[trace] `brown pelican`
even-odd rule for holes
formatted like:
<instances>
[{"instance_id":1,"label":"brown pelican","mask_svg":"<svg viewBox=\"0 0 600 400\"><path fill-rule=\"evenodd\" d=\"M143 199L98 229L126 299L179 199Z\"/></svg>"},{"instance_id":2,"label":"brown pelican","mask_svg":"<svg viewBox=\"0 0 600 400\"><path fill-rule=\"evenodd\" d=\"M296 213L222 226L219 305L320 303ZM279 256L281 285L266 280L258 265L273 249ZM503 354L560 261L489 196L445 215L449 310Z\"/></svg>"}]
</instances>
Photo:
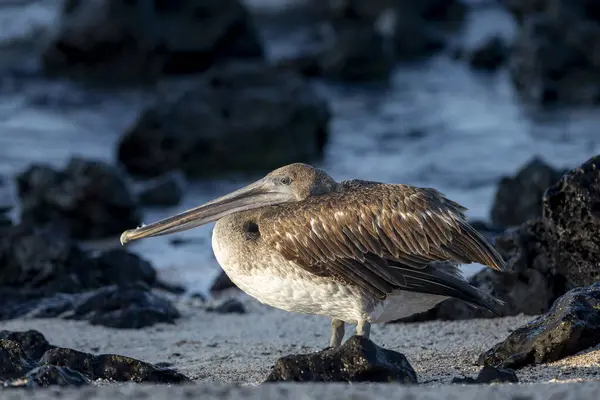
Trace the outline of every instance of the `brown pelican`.
<instances>
[{"instance_id":1,"label":"brown pelican","mask_svg":"<svg viewBox=\"0 0 600 400\"><path fill-rule=\"evenodd\" d=\"M463 207L434 189L357 180L337 182L324 171L305 164L296 163L275 170L252 184L200 206L140 228L126 231L121 236L121 244L142 238L168 234L216 221L212 238L212 245L217 260L225 272L238 287L261 302L284 310L332 317L332 333L330 346L339 346L343 340L345 323L356 324L356 334L369 337L371 324L387 322L430 309L443 300L452 297L497 313L502 302L471 286L460 274L458 264L476 262L500 271L504 268L504 261L491 245L466 222Z\"/></svg>"}]
</instances>

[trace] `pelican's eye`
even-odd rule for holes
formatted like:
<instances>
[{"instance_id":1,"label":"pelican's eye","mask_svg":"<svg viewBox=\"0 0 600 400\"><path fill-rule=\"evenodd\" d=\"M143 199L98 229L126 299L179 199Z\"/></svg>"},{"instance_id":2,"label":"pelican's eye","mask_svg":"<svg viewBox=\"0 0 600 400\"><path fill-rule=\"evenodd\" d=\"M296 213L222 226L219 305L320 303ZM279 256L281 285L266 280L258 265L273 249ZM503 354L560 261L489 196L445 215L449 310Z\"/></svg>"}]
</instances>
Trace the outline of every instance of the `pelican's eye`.
<instances>
[{"instance_id":1,"label":"pelican's eye","mask_svg":"<svg viewBox=\"0 0 600 400\"><path fill-rule=\"evenodd\" d=\"M290 185L292 181L290 177L289 176L285 176L280 179L281 184L286 185Z\"/></svg>"}]
</instances>

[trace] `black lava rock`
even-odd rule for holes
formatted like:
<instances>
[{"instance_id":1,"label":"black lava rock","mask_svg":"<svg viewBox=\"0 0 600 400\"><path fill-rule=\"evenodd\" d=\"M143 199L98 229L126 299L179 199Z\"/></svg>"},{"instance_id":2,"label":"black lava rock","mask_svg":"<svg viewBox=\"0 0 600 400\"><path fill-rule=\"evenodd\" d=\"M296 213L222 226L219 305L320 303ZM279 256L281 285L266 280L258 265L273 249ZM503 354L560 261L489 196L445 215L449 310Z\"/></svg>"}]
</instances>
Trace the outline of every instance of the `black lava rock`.
<instances>
[{"instance_id":1,"label":"black lava rock","mask_svg":"<svg viewBox=\"0 0 600 400\"><path fill-rule=\"evenodd\" d=\"M92 260L71 241L68 234L52 226L37 227L26 224L20 224L4 231L0 239L0 286L15 289L39 289L40 294L62 292L68 293L101 286L101 274L94 268Z\"/></svg>"},{"instance_id":2,"label":"black lava rock","mask_svg":"<svg viewBox=\"0 0 600 400\"><path fill-rule=\"evenodd\" d=\"M82 293L69 294L59 293L44 297L32 295L30 299L22 299L11 297L6 304L7 309L3 310L4 319L14 318L26 315L31 318L57 318L84 320L88 321L93 325L99 325L121 329L139 329L159 323L174 323L180 315L176 307L167 299L151 290L148 286L141 282L135 282L130 284L105 286L99 289Z\"/></svg>"},{"instance_id":3,"label":"black lava rock","mask_svg":"<svg viewBox=\"0 0 600 400\"><path fill-rule=\"evenodd\" d=\"M509 55L509 48L501 37L497 36L493 36L484 42L470 54L469 62L471 67L476 69L492 71L497 69L505 63Z\"/></svg>"},{"instance_id":4,"label":"black lava rock","mask_svg":"<svg viewBox=\"0 0 600 400\"><path fill-rule=\"evenodd\" d=\"M532 14L544 11L547 5L548 4L546 0L500 0L499 2L513 16L519 25L522 25L525 19Z\"/></svg>"},{"instance_id":5,"label":"black lava rock","mask_svg":"<svg viewBox=\"0 0 600 400\"><path fill-rule=\"evenodd\" d=\"M38 225L54 222L68 226L73 237L80 239L97 239L118 235L124 230L137 226L142 222L134 198L130 192L121 173L115 168L102 162L72 158L64 170L59 171L43 165L33 165L17 177L17 187L22 206L22 221Z\"/></svg>"},{"instance_id":6,"label":"black lava rock","mask_svg":"<svg viewBox=\"0 0 600 400\"><path fill-rule=\"evenodd\" d=\"M40 359L46 351L54 348L40 332L34 330L22 331L10 331L4 330L0 332L0 339L16 342L22 350L27 358L35 360Z\"/></svg>"},{"instance_id":7,"label":"black lava rock","mask_svg":"<svg viewBox=\"0 0 600 400\"><path fill-rule=\"evenodd\" d=\"M70 306L71 310L63 316L68 319L87 320L93 325L99 325L122 329L139 329L159 323L169 323L173 324L180 315L177 309L169 300L155 293L146 285L140 282L131 284L108 286L94 291L76 296Z\"/></svg>"},{"instance_id":8,"label":"black lava rock","mask_svg":"<svg viewBox=\"0 0 600 400\"><path fill-rule=\"evenodd\" d=\"M185 292L185 288L178 285L161 281L157 277L156 271L150 263L136 254L132 253L121 248L119 249L107 250L93 257L93 260L101 272L102 280L100 285L126 285L137 282L141 282L155 288L174 294L181 294Z\"/></svg>"},{"instance_id":9,"label":"black lava rock","mask_svg":"<svg viewBox=\"0 0 600 400\"><path fill-rule=\"evenodd\" d=\"M418 18L423 21L428 22L457 22L463 20L467 11L467 7L465 3L459 0L425 0L417 2L409 0L349 0L334 2L323 2L319 0L314 0L313 3L323 17L335 21L342 21L351 20L365 22L375 22L381 15L384 11L398 7L404 9L405 13Z\"/></svg>"},{"instance_id":10,"label":"black lava rock","mask_svg":"<svg viewBox=\"0 0 600 400\"><path fill-rule=\"evenodd\" d=\"M34 388L50 386L71 386L76 387L88 385L91 381L82 374L67 367L59 367L52 365L44 365L34 368L29 371L22 377L8 381L4 383L4 387L13 387Z\"/></svg>"},{"instance_id":11,"label":"black lava rock","mask_svg":"<svg viewBox=\"0 0 600 400\"><path fill-rule=\"evenodd\" d=\"M26 224L22 224L5 231L0 238L0 287L7 287L23 289L38 289L41 294L68 293L75 293L108 285L140 281L154 286L157 282L155 270L149 263L138 256L121 249L104 252L95 257L81 250L64 231L57 230L53 226L35 227Z\"/></svg>"},{"instance_id":12,"label":"black lava rock","mask_svg":"<svg viewBox=\"0 0 600 400\"><path fill-rule=\"evenodd\" d=\"M570 287L589 285L600 280L600 156L595 156L581 165L565 174L556 184L549 188L543 199L544 207L543 212L544 218L551 227L551 261L558 274L565 278Z\"/></svg>"},{"instance_id":13,"label":"black lava rock","mask_svg":"<svg viewBox=\"0 0 600 400\"><path fill-rule=\"evenodd\" d=\"M519 383L518 378L516 374L513 370L509 369L505 369L488 366L484 366L475 379L471 378L454 378L451 383L464 384L479 384L502 383L506 382L511 383Z\"/></svg>"},{"instance_id":14,"label":"black lava rock","mask_svg":"<svg viewBox=\"0 0 600 400\"><path fill-rule=\"evenodd\" d=\"M298 74L259 63L237 63L223 65L210 71L198 80L187 85L181 92L170 87L162 98L143 112L137 120L121 139L118 149L118 159L132 175L144 178L152 178L173 170L180 170L188 177L206 177L232 173L261 174L288 163L313 160L321 156L328 136L329 109L327 104Z\"/></svg>"},{"instance_id":15,"label":"black lava rock","mask_svg":"<svg viewBox=\"0 0 600 400\"><path fill-rule=\"evenodd\" d=\"M505 177L501 179L492 207L491 214L492 222L497 225L504 226L517 226L530 219L542 217L542 202L545 191L551 186L559 180L563 171L557 171L543 161L542 159L535 157L519 169L514 177Z\"/></svg>"},{"instance_id":16,"label":"black lava rock","mask_svg":"<svg viewBox=\"0 0 600 400\"><path fill-rule=\"evenodd\" d=\"M71 349L57 347L49 344L40 332L35 331L23 332L13 332L3 331L0 336L16 338L21 341L14 340L0 339L0 386L13 387L36 387L56 385L63 386L79 386L88 384L92 380L100 379L125 382L181 383L189 381L187 377L171 369L159 367L133 358L113 354L93 355ZM40 356L40 343L44 343L47 348L45 352ZM35 344L32 348L31 343Z\"/></svg>"},{"instance_id":17,"label":"black lava rock","mask_svg":"<svg viewBox=\"0 0 600 400\"><path fill-rule=\"evenodd\" d=\"M314 1L314 5L318 7L336 31L343 25L366 26L372 27L380 22L383 13L391 13L395 22L388 28L391 44L391 48L397 60L404 61L428 55L445 47L448 34L463 22L467 11L466 5L461 0L424 0L420 1L406 0L352 0L348 1ZM365 48L352 50L356 52L366 54L371 50ZM377 53L377 60L374 65L378 65L382 59L381 53ZM362 42L361 47L367 42Z\"/></svg>"},{"instance_id":18,"label":"black lava rock","mask_svg":"<svg viewBox=\"0 0 600 400\"><path fill-rule=\"evenodd\" d=\"M0 229L12 226L13 224L13 222L11 218L6 215L0 213Z\"/></svg>"},{"instance_id":19,"label":"black lava rock","mask_svg":"<svg viewBox=\"0 0 600 400\"><path fill-rule=\"evenodd\" d=\"M124 83L152 81L162 74L184 74L206 70L210 66L228 59L264 59L264 53L260 39L244 6L237 0L191 0L140 2L125 0L98 0L91 3L86 0L70 0L65 3L58 32L49 42L42 59L45 72L52 75L65 75L75 78L106 83Z\"/></svg>"},{"instance_id":20,"label":"black lava rock","mask_svg":"<svg viewBox=\"0 0 600 400\"><path fill-rule=\"evenodd\" d=\"M479 364L507 368L520 368L528 365L555 361L596 345L600 343L600 282L590 286L572 289L556 301L547 313L535 319L511 333L508 338L481 355L479 359Z\"/></svg>"},{"instance_id":21,"label":"black lava rock","mask_svg":"<svg viewBox=\"0 0 600 400\"><path fill-rule=\"evenodd\" d=\"M543 220L535 219L521 225L517 230L508 233L496 239L496 246L501 255L508 261L509 269L506 274L492 274L479 273L476 277L479 287L496 294L507 302L507 315L515 315L521 313L532 315L537 315L548 310L554 301L566 291L563 278L554 274L554 268L548 257L550 246L548 231L548 226Z\"/></svg>"},{"instance_id":22,"label":"black lava rock","mask_svg":"<svg viewBox=\"0 0 600 400\"><path fill-rule=\"evenodd\" d=\"M169 238L169 242L173 247L183 246L191 244L201 244L205 243L205 239L200 237L191 238L189 237L174 237L170 239Z\"/></svg>"},{"instance_id":23,"label":"black lava rock","mask_svg":"<svg viewBox=\"0 0 600 400\"><path fill-rule=\"evenodd\" d=\"M183 177L177 174L171 173L161 177L150 183L137 195L140 203L147 206L160 206L165 207L178 205L181 201L184 195L183 186Z\"/></svg>"},{"instance_id":24,"label":"black lava rock","mask_svg":"<svg viewBox=\"0 0 600 400\"><path fill-rule=\"evenodd\" d=\"M405 356L399 353L381 348L369 340L360 336L352 336L341 346L337 348L329 348L313 354L290 355L280 358L276 363L266 382L290 381L304 382L308 381L327 382L397 382L411 384L417 384L417 375Z\"/></svg>"},{"instance_id":25,"label":"black lava rock","mask_svg":"<svg viewBox=\"0 0 600 400\"><path fill-rule=\"evenodd\" d=\"M586 0L504 0L507 6L519 23L519 28L510 58L509 67L515 85L526 98L542 104L555 103L598 103L600 99L600 26L599 22L600 8L597 2Z\"/></svg>"},{"instance_id":26,"label":"black lava rock","mask_svg":"<svg viewBox=\"0 0 600 400\"><path fill-rule=\"evenodd\" d=\"M238 299L232 298L207 307L205 311L225 314L235 313L238 314L245 314L246 312L245 306Z\"/></svg>"},{"instance_id":27,"label":"black lava rock","mask_svg":"<svg viewBox=\"0 0 600 400\"><path fill-rule=\"evenodd\" d=\"M357 82L383 82L388 80L393 64L393 55L386 49L384 37L375 31L373 25L358 22L347 23L336 27L332 37L317 51L280 61L279 66L294 69L307 76L319 76L336 81Z\"/></svg>"},{"instance_id":28,"label":"black lava rock","mask_svg":"<svg viewBox=\"0 0 600 400\"><path fill-rule=\"evenodd\" d=\"M148 363L128 357L114 354L94 355L67 348L57 348L47 351L39 361L40 365L53 365L65 367L78 371L87 377L92 380L103 379L114 381L130 381L139 383L143 382L162 383L180 383L188 381L187 377L171 369L158 367Z\"/></svg>"},{"instance_id":29,"label":"black lava rock","mask_svg":"<svg viewBox=\"0 0 600 400\"><path fill-rule=\"evenodd\" d=\"M101 279L99 286L115 284L125 284L138 281L143 282L149 285L154 285L157 281L155 268L149 262L135 254L122 249L116 249L103 252L93 258L99 271L101 271Z\"/></svg>"},{"instance_id":30,"label":"black lava rock","mask_svg":"<svg viewBox=\"0 0 600 400\"><path fill-rule=\"evenodd\" d=\"M330 79L350 82L367 81L386 81L392 69L393 60L390 54L385 50L384 39L370 27L365 27L361 25L361 27L345 26L343 30L338 31L336 39L330 48L323 53L320 59L320 65L323 76Z\"/></svg>"},{"instance_id":31,"label":"black lava rock","mask_svg":"<svg viewBox=\"0 0 600 400\"><path fill-rule=\"evenodd\" d=\"M161 322L171 323L180 315L170 301L150 289L155 288L177 292L177 288L173 288L157 279L155 270L148 262L133 254L121 249L109 251L93 256L81 250L64 232L58 231L49 226L38 228L19 225L5 231L0 241L0 320L24 316L43 318L55 317L85 319L93 323L118 328L139 328Z\"/></svg>"},{"instance_id":32,"label":"black lava rock","mask_svg":"<svg viewBox=\"0 0 600 400\"><path fill-rule=\"evenodd\" d=\"M447 37L453 30L461 25L465 18L468 9L462 0L429 0L421 1L403 0L395 3L395 12L396 22L393 37L395 52L400 60L410 60L429 55L444 48L447 42Z\"/></svg>"},{"instance_id":33,"label":"black lava rock","mask_svg":"<svg viewBox=\"0 0 600 400\"><path fill-rule=\"evenodd\" d=\"M13 203L10 191L7 182L0 176L0 228L10 226L12 225L12 221L7 214L11 211L13 207Z\"/></svg>"},{"instance_id":34,"label":"black lava rock","mask_svg":"<svg viewBox=\"0 0 600 400\"><path fill-rule=\"evenodd\" d=\"M214 293L222 291L227 289L234 288L236 287L227 274L223 271L221 271L217 278L215 280L212 284L210 288L210 291Z\"/></svg>"},{"instance_id":35,"label":"black lava rock","mask_svg":"<svg viewBox=\"0 0 600 400\"><path fill-rule=\"evenodd\" d=\"M20 347L18 342L4 339L0 339L0 381L12 379L22 376L34 366Z\"/></svg>"}]
</instances>

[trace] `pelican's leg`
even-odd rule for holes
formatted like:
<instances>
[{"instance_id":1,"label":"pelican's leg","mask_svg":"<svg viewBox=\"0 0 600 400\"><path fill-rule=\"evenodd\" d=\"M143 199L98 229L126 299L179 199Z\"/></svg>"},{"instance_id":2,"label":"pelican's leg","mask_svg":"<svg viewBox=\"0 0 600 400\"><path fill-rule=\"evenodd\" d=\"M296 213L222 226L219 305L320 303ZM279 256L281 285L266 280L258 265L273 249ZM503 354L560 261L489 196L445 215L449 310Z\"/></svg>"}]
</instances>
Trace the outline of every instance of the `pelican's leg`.
<instances>
[{"instance_id":1,"label":"pelican's leg","mask_svg":"<svg viewBox=\"0 0 600 400\"><path fill-rule=\"evenodd\" d=\"M334 318L333 318L331 322L332 334L331 333L330 347L338 347L341 345L345 332L345 325L344 321Z\"/></svg>"},{"instance_id":2,"label":"pelican's leg","mask_svg":"<svg viewBox=\"0 0 600 400\"><path fill-rule=\"evenodd\" d=\"M370 335L371 325L370 323L364 320L360 320L357 325L356 330L357 335L365 337L367 339L369 339Z\"/></svg>"}]
</instances>

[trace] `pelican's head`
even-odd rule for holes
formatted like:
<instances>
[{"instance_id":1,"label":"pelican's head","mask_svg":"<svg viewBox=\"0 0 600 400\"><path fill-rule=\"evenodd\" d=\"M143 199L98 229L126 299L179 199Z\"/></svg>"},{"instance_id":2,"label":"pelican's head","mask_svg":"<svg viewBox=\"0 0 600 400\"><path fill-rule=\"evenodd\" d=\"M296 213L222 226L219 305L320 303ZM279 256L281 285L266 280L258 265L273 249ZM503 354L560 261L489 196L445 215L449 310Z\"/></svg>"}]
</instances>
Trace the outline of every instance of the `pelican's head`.
<instances>
[{"instance_id":1,"label":"pelican's head","mask_svg":"<svg viewBox=\"0 0 600 400\"><path fill-rule=\"evenodd\" d=\"M144 238L169 234L186 230L212 222L233 213L261 207L301 201L309 197L327 193L335 189L337 183L324 171L303 163L294 163L272 171L263 178L245 187L211 201L205 204L142 227L125 231L120 238L121 244Z\"/></svg>"}]
</instances>

